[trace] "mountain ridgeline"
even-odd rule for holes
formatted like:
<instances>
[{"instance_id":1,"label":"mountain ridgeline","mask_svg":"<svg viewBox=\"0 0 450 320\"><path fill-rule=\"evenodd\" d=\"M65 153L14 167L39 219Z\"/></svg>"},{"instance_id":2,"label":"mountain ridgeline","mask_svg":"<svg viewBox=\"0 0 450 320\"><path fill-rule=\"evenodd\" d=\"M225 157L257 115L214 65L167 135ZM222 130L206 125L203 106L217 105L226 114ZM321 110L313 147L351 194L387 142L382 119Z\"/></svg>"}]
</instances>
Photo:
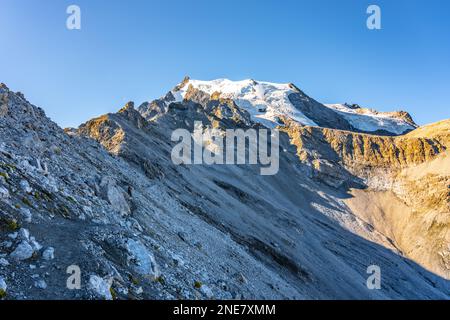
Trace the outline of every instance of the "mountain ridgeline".
<instances>
[{"instance_id":1,"label":"mountain ridgeline","mask_svg":"<svg viewBox=\"0 0 450 320\"><path fill-rule=\"evenodd\" d=\"M15 299L450 299L450 119L419 128L407 112L381 112L351 104L324 105L308 96L293 84L281 84L251 80L233 81L224 79L201 81L187 78L160 99L143 103L136 108L131 102L117 112L90 120L76 128L61 129L21 94L0 85L0 298ZM175 143L170 139L173 130L186 129L192 133L196 121L216 130L265 128L280 131L279 171L275 175L261 176L256 165L175 165L170 158ZM377 265L382 273L381 290L367 288L367 267ZM73 290L67 288L67 268L76 265L81 271L81 288Z\"/></svg>"}]
</instances>

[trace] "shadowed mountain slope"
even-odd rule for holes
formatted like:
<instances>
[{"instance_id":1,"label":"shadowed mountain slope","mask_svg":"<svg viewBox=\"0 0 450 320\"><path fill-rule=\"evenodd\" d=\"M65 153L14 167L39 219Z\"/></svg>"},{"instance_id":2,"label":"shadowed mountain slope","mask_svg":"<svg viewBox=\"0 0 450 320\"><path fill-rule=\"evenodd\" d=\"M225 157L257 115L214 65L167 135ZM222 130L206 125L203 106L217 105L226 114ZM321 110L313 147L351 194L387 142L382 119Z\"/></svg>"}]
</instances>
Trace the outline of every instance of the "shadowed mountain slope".
<instances>
[{"instance_id":1,"label":"shadowed mountain slope","mask_svg":"<svg viewBox=\"0 0 450 320\"><path fill-rule=\"evenodd\" d=\"M170 155L175 142L170 140L172 131L181 127L193 131L194 120L218 129L237 128L259 128L264 124L253 119L253 114L228 97L212 97L202 91L192 92L192 99L178 100L171 92L163 99L141 105L139 111L130 103L118 112L93 119L75 129L62 130L47 118L42 110L30 104L22 95L14 93L2 84L0 91L0 253L5 262L0 267L0 277L6 282L6 298L65 299L90 298L111 299L242 298L265 299L449 299L450 293L449 282L438 265L433 269L415 257L403 252L400 241L361 214L358 206L349 204L353 188L364 193L370 186L370 174L358 176L359 167L350 165L339 157L338 149L322 131L310 139L321 139L320 144L308 145L306 152L318 149L314 159L301 157L303 145L297 145L292 132L287 129L281 132L280 172L273 176L261 176L257 165L173 165ZM382 269L382 290L368 290L366 268L376 264ZM68 290L66 268L71 265L78 265L82 272L82 290ZM436 160L443 150L423 147L423 161L411 161L415 165ZM329 173L320 175L313 159L330 161ZM340 175L351 184L327 183L329 175ZM280 116L278 125L289 128ZM412 167L397 166L404 173ZM436 241L443 237L437 233Z\"/></svg>"}]
</instances>

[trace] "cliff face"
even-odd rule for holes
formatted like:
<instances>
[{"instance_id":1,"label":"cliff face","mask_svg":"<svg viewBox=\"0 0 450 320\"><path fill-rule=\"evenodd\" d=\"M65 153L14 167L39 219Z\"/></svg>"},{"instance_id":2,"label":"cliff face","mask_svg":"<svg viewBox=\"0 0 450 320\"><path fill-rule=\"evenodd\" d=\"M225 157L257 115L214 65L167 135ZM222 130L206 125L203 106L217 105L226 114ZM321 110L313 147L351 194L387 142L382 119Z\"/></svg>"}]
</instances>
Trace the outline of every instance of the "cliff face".
<instances>
[{"instance_id":1,"label":"cliff face","mask_svg":"<svg viewBox=\"0 0 450 320\"><path fill-rule=\"evenodd\" d=\"M352 211L391 239L395 245L407 256L421 263L431 270L449 278L450 248L448 247L450 236L450 173L448 169L450 164L447 150L450 140L450 121L445 121L418 129L404 136L392 137L380 136L314 127L304 127L290 121L282 129L291 137L291 141L297 148L297 155L302 162L311 163L314 178L333 186L346 185L355 188L351 191L352 197L346 202Z\"/></svg>"},{"instance_id":2,"label":"cliff face","mask_svg":"<svg viewBox=\"0 0 450 320\"><path fill-rule=\"evenodd\" d=\"M412 134L404 136L391 137L366 134L316 127L307 127L301 126L289 120L281 129L289 134L293 142L298 148L298 154L302 160L311 159L314 150L316 152L334 160L338 160L347 167L363 167L382 168L384 167L396 169L425 162L433 159L439 154L445 151L450 136L434 137L429 138ZM330 146L327 151L322 150L325 145ZM450 127L450 122L446 124Z\"/></svg>"}]
</instances>

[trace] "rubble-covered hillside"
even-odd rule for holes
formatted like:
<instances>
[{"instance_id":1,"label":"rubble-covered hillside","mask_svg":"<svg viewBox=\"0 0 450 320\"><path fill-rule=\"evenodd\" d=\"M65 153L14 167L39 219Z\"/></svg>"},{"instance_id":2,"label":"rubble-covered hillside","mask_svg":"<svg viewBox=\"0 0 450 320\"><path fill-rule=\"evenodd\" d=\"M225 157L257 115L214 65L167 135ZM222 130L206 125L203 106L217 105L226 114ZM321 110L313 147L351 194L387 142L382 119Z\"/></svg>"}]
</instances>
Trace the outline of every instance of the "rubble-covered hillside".
<instances>
[{"instance_id":1,"label":"rubble-covered hillside","mask_svg":"<svg viewBox=\"0 0 450 320\"><path fill-rule=\"evenodd\" d=\"M448 274L449 238L448 211L444 204L448 198L430 197L423 191L419 196L436 200L441 206L434 212L416 210L416 204L409 203L397 192L391 196L412 210L409 218L426 214L426 225L420 217L409 230L408 220L399 217L403 210L389 212L383 208L369 216L359 200L374 192L381 202L380 193L390 189L375 189L370 170L379 165L386 171L392 164L382 155L373 155L364 148L383 148L401 138L386 137L368 138L333 109L307 99L294 85L292 100L303 99L302 109L292 102L293 113L300 112L314 122L292 130L288 119L279 114L265 121L257 121L249 104L218 92L209 93L192 84L184 93L185 81L161 99L143 104L136 110L131 102L118 112L90 120L76 129L62 129L46 117L44 111L28 102L22 94L12 92L4 85L0 85L0 299L406 299L450 299L450 287ZM192 129L196 119L214 128L257 128L263 125L281 128L280 172L273 176L261 176L257 167L249 165L174 165L171 160L171 132L178 128ZM417 138L414 131L404 138L417 142L417 147L399 143L399 150L410 148L422 150L423 158L413 157L414 161L394 150L401 159L395 166L395 176L406 175L417 179L396 179L401 182L421 183L421 191L448 184L447 176L437 165L413 172L414 168L444 158L448 144L441 138L428 137L425 129ZM366 285L369 265L378 265L382 272L382 289L370 291ZM280 102L276 86L264 87L270 91L270 99L260 92L258 98L273 109L272 98ZM80 289L72 288L73 270L81 271ZM416 247L428 249L430 259L422 260L417 253ZM351 136L366 142L360 144L341 142ZM419 190L417 186L407 185L408 195ZM424 241L418 233L419 227L428 232ZM401 239L399 231L411 233ZM390 173L384 181L394 181Z\"/></svg>"}]
</instances>

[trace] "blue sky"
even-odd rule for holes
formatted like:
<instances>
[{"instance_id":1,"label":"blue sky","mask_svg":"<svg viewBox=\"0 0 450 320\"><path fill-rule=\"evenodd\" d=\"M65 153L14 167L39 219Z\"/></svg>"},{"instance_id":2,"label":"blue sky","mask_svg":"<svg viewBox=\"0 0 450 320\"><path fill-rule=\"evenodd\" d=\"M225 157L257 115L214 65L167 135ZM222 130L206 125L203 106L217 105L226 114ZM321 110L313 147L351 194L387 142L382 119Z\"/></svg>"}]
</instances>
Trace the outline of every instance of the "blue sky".
<instances>
[{"instance_id":1,"label":"blue sky","mask_svg":"<svg viewBox=\"0 0 450 320\"><path fill-rule=\"evenodd\" d=\"M63 126L76 126L94 116L118 110L126 101L133 100L138 104L161 96L188 75L195 79L229 78L236 80L248 78L276 82L293 82L308 94L323 103L352 102L385 111L403 109L410 111L418 123L423 124L449 118L450 66L450 1L362 0L291 0L226 0L154 1L59 0L0 0L0 82L5 82L12 90L22 91L31 102L43 108L51 118ZM371 4L378 4L382 11L382 30L371 31L366 28L366 9ZM82 13L82 29L69 31L66 27L66 7L72 3L80 6Z\"/></svg>"}]
</instances>

